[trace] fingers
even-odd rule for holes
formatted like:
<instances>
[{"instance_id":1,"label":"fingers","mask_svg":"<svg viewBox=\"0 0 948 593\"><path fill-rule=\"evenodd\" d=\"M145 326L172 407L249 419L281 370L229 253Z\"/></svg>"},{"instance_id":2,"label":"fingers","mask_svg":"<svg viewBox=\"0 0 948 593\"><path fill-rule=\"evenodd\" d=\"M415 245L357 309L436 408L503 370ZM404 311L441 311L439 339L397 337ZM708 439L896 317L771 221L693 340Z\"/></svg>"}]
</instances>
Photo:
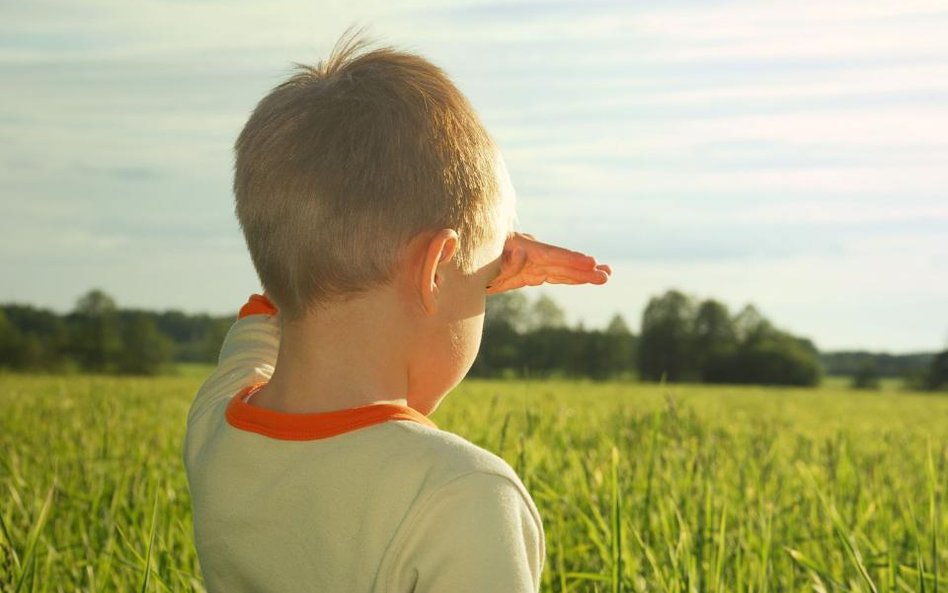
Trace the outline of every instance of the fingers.
<instances>
[{"instance_id":1,"label":"fingers","mask_svg":"<svg viewBox=\"0 0 948 593\"><path fill-rule=\"evenodd\" d=\"M558 266L553 266L541 269L534 272L525 272L522 276L525 283L532 286L536 286L544 283L557 284L583 284L587 283L596 284L603 284L609 279L609 274L602 270L597 269L589 270L577 270L573 268Z\"/></svg>"},{"instance_id":2,"label":"fingers","mask_svg":"<svg viewBox=\"0 0 948 593\"><path fill-rule=\"evenodd\" d=\"M557 284L605 284L613 272L610 265L597 263L594 257L572 250L538 241L531 234L514 232L505 243L500 273L487 289L489 295L526 286L537 286L544 283Z\"/></svg>"},{"instance_id":3,"label":"fingers","mask_svg":"<svg viewBox=\"0 0 948 593\"><path fill-rule=\"evenodd\" d=\"M518 273L500 276L487 288L488 295L528 286L538 286L542 284L565 284L569 285L586 284L602 285L607 282L611 274L610 267L604 264L592 270L580 270L564 266L529 267L522 270Z\"/></svg>"}]
</instances>

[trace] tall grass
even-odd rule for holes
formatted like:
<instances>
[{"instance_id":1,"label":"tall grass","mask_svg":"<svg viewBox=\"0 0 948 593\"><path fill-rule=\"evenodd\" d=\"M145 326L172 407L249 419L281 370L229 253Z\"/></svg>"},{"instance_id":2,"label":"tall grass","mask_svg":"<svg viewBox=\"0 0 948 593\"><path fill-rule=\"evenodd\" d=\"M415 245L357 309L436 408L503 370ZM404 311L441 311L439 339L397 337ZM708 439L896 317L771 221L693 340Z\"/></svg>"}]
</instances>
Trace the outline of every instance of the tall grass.
<instances>
[{"instance_id":1,"label":"tall grass","mask_svg":"<svg viewBox=\"0 0 948 593\"><path fill-rule=\"evenodd\" d=\"M948 520L944 500L948 479L948 398L896 393L853 393L843 389L806 390L571 382L468 382L459 387L432 417L442 428L454 431L501 455L519 472L535 499L544 521L548 550L542 585L544 591L659 592L948 591ZM190 508L180 450L187 404L203 377L192 374L151 380L82 376L69 378L0 376L0 591L203 591L192 541Z\"/></svg>"}]
</instances>

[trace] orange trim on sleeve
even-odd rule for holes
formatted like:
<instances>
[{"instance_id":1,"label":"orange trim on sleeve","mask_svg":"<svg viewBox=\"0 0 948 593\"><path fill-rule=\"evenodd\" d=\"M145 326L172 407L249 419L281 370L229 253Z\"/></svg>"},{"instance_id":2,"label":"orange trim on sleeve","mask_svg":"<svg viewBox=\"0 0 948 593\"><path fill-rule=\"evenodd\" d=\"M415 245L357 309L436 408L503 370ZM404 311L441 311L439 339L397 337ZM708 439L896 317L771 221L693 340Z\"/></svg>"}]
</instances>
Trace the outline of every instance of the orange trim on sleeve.
<instances>
[{"instance_id":1,"label":"orange trim on sleeve","mask_svg":"<svg viewBox=\"0 0 948 593\"><path fill-rule=\"evenodd\" d=\"M278 311L275 305L264 295L254 293L250 296L248 301L240 308L238 315L238 319L251 315L257 314L276 315Z\"/></svg>"},{"instance_id":2,"label":"orange trim on sleeve","mask_svg":"<svg viewBox=\"0 0 948 593\"><path fill-rule=\"evenodd\" d=\"M393 420L413 421L432 428L438 428L431 420L413 408L396 404L380 403L329 412L298 414L285 413L255 406L246 401L252 394L264 386L267 382L260 382L241 389L232 399L226 410L226 420L232 427L281 440L313 440L327 438L377 424Z\"/></svg>"}]
</instances>

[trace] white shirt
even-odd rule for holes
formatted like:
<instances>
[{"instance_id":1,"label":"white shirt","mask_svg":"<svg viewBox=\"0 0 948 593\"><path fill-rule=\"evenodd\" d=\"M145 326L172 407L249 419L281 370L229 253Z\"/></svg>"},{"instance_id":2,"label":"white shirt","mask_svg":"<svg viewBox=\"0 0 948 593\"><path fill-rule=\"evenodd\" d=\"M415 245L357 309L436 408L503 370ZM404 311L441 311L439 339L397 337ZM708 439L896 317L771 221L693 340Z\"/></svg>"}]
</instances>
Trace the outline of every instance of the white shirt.
<instances>
[{"instance_id":1,"label":"white shirt","mask_svg":"<svg viewBox=\"0 0 948 593\"><path fill-rule=\"evenodd\" d=\"M533 501L513 469L499 457L454 434L441 430L415 410L385 403L323 414L286 414L254 406L244 399L272 376L279 343L279 317L245 307L223 341L218 367L200 388L190 410L184 452L193 508L195 542L208 592L231 592L460 593L538 592L545 551L542 523Z\"/></svg>"}]
</instances>

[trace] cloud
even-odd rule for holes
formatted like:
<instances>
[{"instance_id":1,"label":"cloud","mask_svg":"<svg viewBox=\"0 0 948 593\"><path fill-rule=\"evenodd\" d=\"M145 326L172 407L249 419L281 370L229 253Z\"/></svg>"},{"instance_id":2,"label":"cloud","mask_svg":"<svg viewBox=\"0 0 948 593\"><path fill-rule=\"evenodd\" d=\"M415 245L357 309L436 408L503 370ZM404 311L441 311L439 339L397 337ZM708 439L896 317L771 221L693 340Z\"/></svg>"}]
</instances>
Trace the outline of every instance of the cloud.
<instances>
[{"instance_id":1,"label":"cloud","mask_svg":"<svg viewBox=\"0 0 948 593\"><path fill-rule=\"evenodd\" d=\"M749 209L745 212L732 208L717 210L713 199L701 208L690 208L685 204L665 204L652 215L640 216L632 209L602 208L592 203L583 211L573 210L568 219L562 214L540 215L540 209L521 208L521 217L532 220L530 230L544 241L572 245L578 249L608 260L663 262L694 262L763 260L775 262L807 255L841 257L860 252L867 246L910 236L920 242L915 246L929 249L916 255L939 252L938 239L948 235L948 218L942 208L939 218L928 218L929 211L922 209L915 212L879 211L848 217L839 216L841 210L800 207L792 202L772 208ZM948 251L948 245L942 245L940 251ZM913 255L905 251L906 258Z\"/></svg>"},{"instance_id":2,"label":"cloud","mask_svg":"<svg viewBox=\"0 0 948 593\"><path fill-rule=\"evenodd\" d=\"M77 168L81 174L102 175L124 181L149 181L157 179L165 175L160 169L153 167L143 165L137 166L120 166L116 167L79 164Z\"/></svg>"},{"instance_id":3,"label":"cloud","mask_svg":"<svg viewBox=\"0 0 948 593\"><path fill-rule=\"evenodd\" d=\"M480 3L433 11L429 9L411 11L403 18L414 34L433 40L476 41L488 38L495 44L530 43L555 39L561 44L575 49L577 40L591 42L623 37L627 56L632 47L639 58L647 60L681 61L729 59L760 56L828 59L853 56L934 53L944 50L948 41L938 34L948 16L948 9L938 0L893 3L840 0L829 3L810 2L792 3L766 0L758 2L689 2L634 4L611 2L527 2L514 4ZM409 26L424 16L430 18L432 13L446 26L421 28ZM458 31L453 25L460 22L477 24ZM573 54L578 60L593 53L579 50ZM607 60L616 58L609 54L602 56Z\"/></svg>"},{"instance_id":4,"label":"cloud","mask_svg":"<svg viewBox=\"0 0 948 593\"><path fill-rule=\"evenodd\" d=\"M828 194L903 195L909 201L915 196L931 196L948 176L945 170L934 165L896 167L844 166L795 167L791 164L766 167L749 167L745 170L735 167L715 171L697 164L693 166L687 161L680 167L660 167L636 168L634 159L629 159L627 167L615 166L608 167L592 163L546 164L511 160L510 169L520 196L536 195L580 205L577 201L581 195L584 200L626 200L632 202L654 195L689 195L696 201L703 195L721 195L729 192L756 193L759 200L768 201L775 195L810 193L814 195ZM529 178L529 182L521 183L521 178Z\"/></svg>"},{"instance_id":5,"label":"cloud","mask_svg":"<svg viewBox=\"0 0 948 593\"><path fill-rule=\"evenodd\" d=\"M288 74L291 62L317 60L348 25L365 22L381 41L421 52L445 68L470 97L504 151L520 198L520 219L540 237L577 246L620 265L609 290L574 288L558 298L587 321L621 307L632 320L655 287L678 285L736 301L752 300L789 328L808 328L821 344L888 339L898 315L892 312L876 334L826 320L845 303L867 315L917 302L932 303L948 290L936 262L946 260L944 189L948 184L948 36L948 10L941 1L737 2L486 2L353 0L345 3L151 2L37 0L0 5L0 74L6 82L0 105L0 188L8 214L0 223L0 266L10 293L40 302L67 301L99 282L128 304L221 310L226 297L256 284L232 210L232 142L256 101ZM917 328L900 336L901 344L930 344L930 336ZM932 320L944 316L929 306Z\"/></svg>"}]
</instances>

